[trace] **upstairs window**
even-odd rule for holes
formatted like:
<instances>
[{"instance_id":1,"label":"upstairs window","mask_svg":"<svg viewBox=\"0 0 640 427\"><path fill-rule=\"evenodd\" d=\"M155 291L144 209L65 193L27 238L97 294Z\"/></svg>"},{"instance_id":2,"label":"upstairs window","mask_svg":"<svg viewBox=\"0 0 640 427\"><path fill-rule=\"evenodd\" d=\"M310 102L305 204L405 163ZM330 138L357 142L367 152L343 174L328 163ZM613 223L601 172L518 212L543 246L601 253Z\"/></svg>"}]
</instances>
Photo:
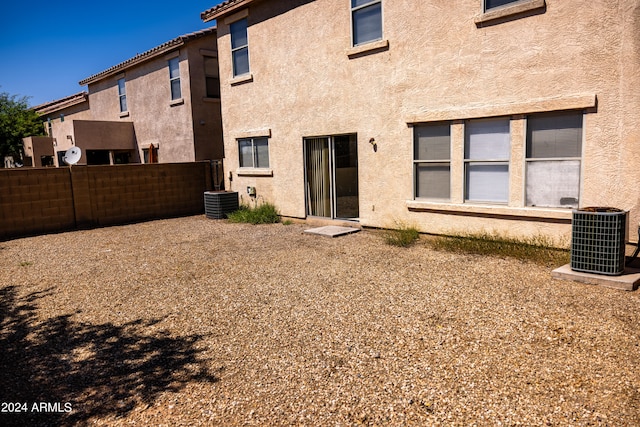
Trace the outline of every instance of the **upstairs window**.
<instances>
[{"instance_id":1,"label":"upstairs window","mask_svg":"<svg viewBox=\"0 0 640 427\"><path fill-rule=\"evenodd\" d=\"M238 140L239 148L239 162L240 168L269 168L269 149L268 138L246 138Z\"/></svg>"},{"instance_id":2,"label":"upstairs window","mask_svg":"<svg viewBox=\"0 0 640 427\"><path fill-rule=\"evenodd\" d=\"M249 65L248 37L247 30L247 18L235 22L230 25L233 74L234 77L248 74L250 70Z\"/></svg>"},{"instance_id":3,"label":"upstairs window","mask_svg":"<svg viewBox=\"0 0 640 427\"><path fill-rule=\"evenodd\" d=\"M481 120L470 120L465 123L465 201L507 203L509 194L509 169L510 147L510 119L485 119Z\"/></svg>"},{"instance_id":4,"label":"upstairs window","mask_svg":"<svg viewBox=\"0 0 640 427\"><path fill-rule=\"evenodd\" d=\"M484 10L487 11L507 5L521 1L522 0L484 0Z\"/></svg>"},{"instance_id":5,"label":"upstairs window","mask_svg":"<svg viewBox=\"0 0 640 427\"><path fill-rule=\"evenodd\" d=\"M206 98L220 98L220 84L218 62L217 58L204 56L203 61L204 59L204 68L206 84Z\"/></svg>"},{"instance_id":6,"label":"upstairs window","mask_svg":"<svg viewBox=\"0 0 640 427\"><path fill-rule=\"evenodd\" d=\"M126 79L122 78L117 81L118 86L119 104L120 108L120 112L125 112L129 110L127 110L126 91L125 84L125 80Z\"/></svg>"},{"instance_id":7,"label":"upstairs window","mask_svg":"<svg viewBox=\"0 0 640 427\"><path fill-rule=\"evenodd\" d=\"M541 114L529 116L527 122L526 173L526 202L528 206L578 208L579 201L580 174L583 132L583 114L579 112L565 113Z\"/></svg>"},{"instance_id":8,"label":"upstairs window","mask_svg":"<svg viewBox=\"0 0 640 427\"><path fill-rule=\"evenodd\" d=\"M171 94L171 100L176 100L182 98L181 91L180 78L179 61L179 57L170 59L168 62L169 66L169 71Z\"/></svg>"},{"instance_id":9,"label":"upstairs window","mask_svg":"<svg viewBox=\"0 0 640 427\"><path fill-rule=\"evenodd\" d=\"M382 0L351 0L352 28L352 32L353 46L361 45L370 42L377 41L382 39Z\"/></svg>"},{"instance_id":10,"label":"upstairs window","mask_svg":"<svg viewBox=\"0 0 640 427\"><path fill-rule=\"evenodd\" d=\"M451 148L450 124L443 124L414 126L414 198L422 198L444 200L450 200Z\"/></svg>"}]
</instances>

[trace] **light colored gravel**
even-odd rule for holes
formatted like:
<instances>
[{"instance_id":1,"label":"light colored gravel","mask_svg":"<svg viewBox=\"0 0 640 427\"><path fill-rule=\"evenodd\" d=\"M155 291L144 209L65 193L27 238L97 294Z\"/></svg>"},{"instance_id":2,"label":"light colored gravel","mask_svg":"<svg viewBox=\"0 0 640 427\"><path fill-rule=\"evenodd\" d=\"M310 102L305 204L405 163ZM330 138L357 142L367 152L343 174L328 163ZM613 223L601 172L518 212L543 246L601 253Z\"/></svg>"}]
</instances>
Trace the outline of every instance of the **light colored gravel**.
<instances>
[{"instance_id":1,"label":"light colored gravel","mask_svg":"<svg viewBox=\"0 0 640 427\"><path fill-rule=\"evenodd\" d=\"M640 294L551 279L550 269L515 260L435 252L421 242L410 248L389 247L374 230L333 239L303 234L304 224L245 226L198 216L0 242L0 288L2 292L2 401L71 402L70 414L1 414L12 422L107 425L482 425L573 425L640 426Z\"/></svg>"}]
</instances>

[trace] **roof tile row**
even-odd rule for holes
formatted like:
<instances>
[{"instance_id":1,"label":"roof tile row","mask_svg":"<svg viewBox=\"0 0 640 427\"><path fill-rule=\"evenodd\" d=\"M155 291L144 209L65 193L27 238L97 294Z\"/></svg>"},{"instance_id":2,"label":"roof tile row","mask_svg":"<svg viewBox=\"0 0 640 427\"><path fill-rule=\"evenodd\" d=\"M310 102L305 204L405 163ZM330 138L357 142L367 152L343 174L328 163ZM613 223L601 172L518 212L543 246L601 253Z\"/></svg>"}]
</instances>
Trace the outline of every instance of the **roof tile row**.
<instances>
[{"instance_id":1,"label":"roof tile row","mask_svg":"<svg viewBox=\"0 0 640 427\"><path fill-rule=\"evenodd\" d=\"M104 78L121 71L133 65L147 60L183 44L188 41L197 38L210 34L216 31L216 27L214 26L208 28L183 35L137 55L136 56L111 67L101 72L84 79L79 82L80 85L84 85L98 81Z\"/></svg>"}]
</instances>

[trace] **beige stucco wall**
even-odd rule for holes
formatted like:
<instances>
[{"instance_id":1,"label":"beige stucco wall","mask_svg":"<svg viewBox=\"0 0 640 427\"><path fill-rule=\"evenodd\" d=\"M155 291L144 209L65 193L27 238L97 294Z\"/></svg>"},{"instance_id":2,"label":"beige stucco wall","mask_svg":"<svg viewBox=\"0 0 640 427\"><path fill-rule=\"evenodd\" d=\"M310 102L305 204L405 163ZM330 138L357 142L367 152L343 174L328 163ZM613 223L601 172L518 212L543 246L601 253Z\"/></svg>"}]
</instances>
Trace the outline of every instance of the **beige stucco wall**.
<instances>
[{"instance_id":1,"label":"beige stucco wall","mask_svg":"<svg viewBox=\"0 0 640 427\"><path fill-rule=\"evenodd\" d=\"M52 138L48 136L32 136L23 138L24 155L30 157L32 162L31 167L42 167L42 156L54 156L53 146L54 147Z\"/></svg>"},{"instance_id":2,"label":"beige stucco wall","mask_svg":"<svg viewBox=\"0 0 640 427\"><path fill-rule=\"evenodd\" d=\"M194 40L144 62L132 66L119 73L89 84L89 99L93 120L133 121L141 158L143 148L147 148L152 144L158 148L159 162L184 162L222 157L222 135L219 102L203 102L205 91L201 49L205 49L211 52L216 52L216 41L215 32ZM182 99L171 100L168 60L175 57L179 58ZM125 78L127 113L120 113L117 81L121 78Z\"/></svg>"},{"instance_id":3,"label":"beige stucco wall","mask_svg":"<svg viewBox=\"0 0 640 427\"><path fill-rule=\"evenodd\" d=\"M42 116L46 133L48 126L48 118L51 122L51 127L53 140L54 164L57 166L65 166L59 164L57 152L63 152L75 145L74 125L73 124L74 120L90 120L92 115L89 109L89 103L87 101L49 113Z\"/></svg>"},{"instance_id":4,"label":"beige stucco wall","mask_svg":"<svg viewBox=\"0 0 640 427\"><path fill-rule=\"evenodd\" d=\"M207 98L206 93L206 78L204 70L204 57L218 58L216 37L212 36L193 41L185 46L189 60L188 69L191 88L189 95L191 99L192 117L191 124L193 128L195 156L196 160L222 159L225 155L222 140L222 123L220 98Z\"/></svg>"},{"instance_id":5,"label":"beige stucco wall","mask_svg":"<svg viewBox=\"0 0 640 427\"><path fill-rule=\"evenodd\" d=\"M189 84L186 52L176 51L128 69L124 72L88 85L92 116L96 120L107 120L133 122L139 148L148 148L151 143L159 147L159 162L177 162L194 161L193 134L190 116L190 99L187 95L190 88ZM171 100L169 77L168 60L176 56L180 57L180 69L182 96L180 100ZM121 78L125 78L127 112L120 113L117 81Z\"/></svg>"},{"instance_id":6,"label":"beige stucco wall","mask_svg":"<svg viewBox=\"0 0 640 427\"><path fill-rule=\"evenodd\" d=\"M360 201L360 222L366 226L392 226L396 220L415 224L425 232L444 233L485 230L520 235L545 234L564 241L569 240L571 209L530 209L524 206L524 170L525 118L527 113L578 108L585 112L580 205L616 206L631 211L630 225L640 221L640 167L640 96L636 88L640 85L640 6L636 0L596 1L585 7L580 0L530 1L540 7L523 15L478 25L473 21L481 18L481 0L409 2L383 0L383 48L352 56L349 2L342 0L319 0L290 2L260 1L249 4L249 51L252 80L232 85L229 27L224 17L218 19L222 106L226 158L224 170L234 172L229 187L246 194L246 186L256 186L258 197L274 202L285 216L305 217L303 137L352 133L358 134ZM511 116L510 198L507 206L465 204L462 199L462 151L465 119L495 116ZM445 119L452 120L452 203L413 202L413 131L409 124ZM238 176L237 138L269 131L272 176ZM375 137L377 151L368 143Z\"/></svg>"}]
</instances>

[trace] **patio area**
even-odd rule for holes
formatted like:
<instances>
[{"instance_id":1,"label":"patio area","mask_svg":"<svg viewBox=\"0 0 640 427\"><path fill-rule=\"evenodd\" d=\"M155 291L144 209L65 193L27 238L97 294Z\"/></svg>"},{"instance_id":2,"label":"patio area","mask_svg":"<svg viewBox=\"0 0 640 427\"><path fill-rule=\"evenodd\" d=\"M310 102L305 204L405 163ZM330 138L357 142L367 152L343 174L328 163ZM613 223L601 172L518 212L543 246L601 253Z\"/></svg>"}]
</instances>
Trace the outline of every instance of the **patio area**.
<instances>
[{"instance_id":1,"label":"patio area","mask_svg":"<svg viewBox=\"0 0 640 427\"><path fill-rule=\"evenodd\" d=\"M244 225L197 216L11 240L0 243L0 361L0 402L7 409L26 402L25 410L0 412L1 425L295 425L595 425L640 426L640 293L551 279L551 268L510 259L434 251L421 241L408 249L388 246L377 231L367 230L331 239L305 233L306 224ZM43 411L33 410L37 402L51 403Z\"/></svg>"}]
</instances>

